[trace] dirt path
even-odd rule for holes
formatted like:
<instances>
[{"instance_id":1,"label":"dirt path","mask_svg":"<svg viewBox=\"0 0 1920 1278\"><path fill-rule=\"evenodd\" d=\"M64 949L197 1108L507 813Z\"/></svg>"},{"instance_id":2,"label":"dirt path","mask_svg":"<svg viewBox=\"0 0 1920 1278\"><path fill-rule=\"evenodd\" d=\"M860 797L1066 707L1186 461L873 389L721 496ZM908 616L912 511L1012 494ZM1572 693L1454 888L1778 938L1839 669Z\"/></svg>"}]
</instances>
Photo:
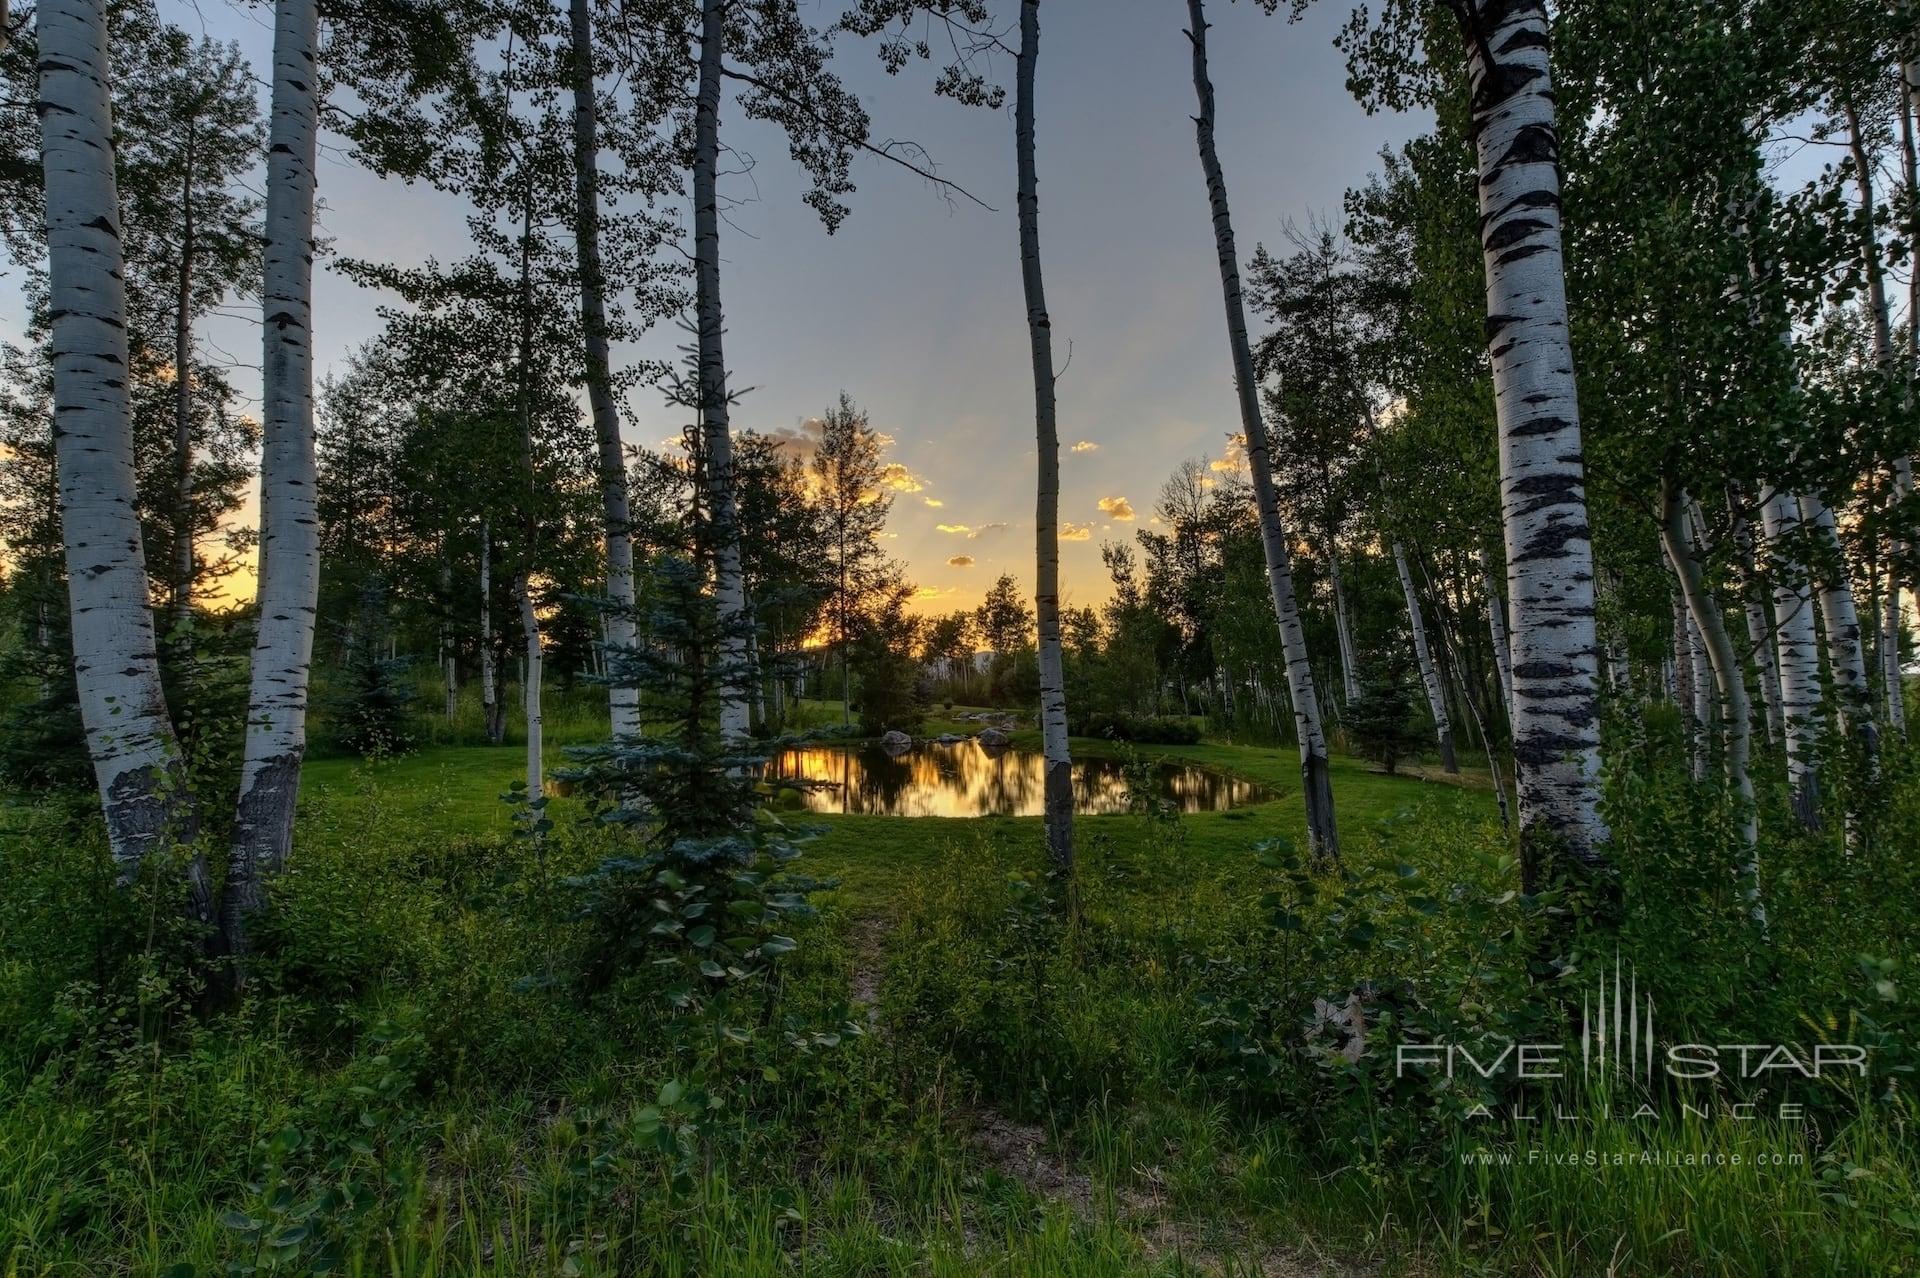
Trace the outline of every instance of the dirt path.
<instances>
[{"instance_id":1,"label":"dirt path","mask_svg":"<svg viewBox=\"0 0 1920 1278\"><path fill-rule=\"evenodd\" d=\"M1277 1247L1255 1242L1235 1226L1197 1226L1176 1220L1151 1168L1142 1174L1144 1185L1115 1189L1111 1203L1117 1223L1139 1241L1151 1262L1178 1257L1193 1271L1222 1278L1375 1278L1381 1267L1339 1260L1299 1248ZM1096 1224L1104 1214L1103 1198L1090 1175L1074 1165L1041 1126L1016 1121L990 1108L975 1108L954 1114L966 1142L983 1164L1047 1202L1060 1204L1082 1224ZM875 1034L885 1035L878 1011L886 964L886 945L897 920L874 912L852 918L847 935L851 960L849 995L853 1010Z\"/></svg>"},{"instance_id":2,"label":"dirt path","mask_svg":"<svg viewBox=\"0 0 1920 1278\"><path fill-rule=\"evenodd\" d=\"M1115 1221L1141 1244L1151 1262L1178 1257L1194 1272L1228 1278L1372 1278L1382 1272L1379 1266L1324 1257L1304 1248L1279 1247L1257 1242L1235 1225L1197 1225L1176 1219L1151 1169L1145 1169L1143 1186L1117 1188L1112 1203ZM1100 1194L1090 1175L1074 1167L1040 1126L1019 1123L993 1110L976 1110L962 1115L968 1124L965 1138L986 1164L1041 1198L1063 1206L1078 1220L1089 1225L1100 1221L1103 1211Z\"/></svg>"},{"instance_id":3,"label":"dirt path","mask_svg":"<svg viewBox=\"0 0 1920 1278\"><path fill-rule=\"evenodd\" d=\"M849 996L854 1012L864 1011L864 1022L873 1032L883 1032L879 1022L879 997L886 961L886 943L897 921L886 914L868 913L851 918L847 935L851 958L851 973L849 981Z\"/></svg>"}]
</instances>

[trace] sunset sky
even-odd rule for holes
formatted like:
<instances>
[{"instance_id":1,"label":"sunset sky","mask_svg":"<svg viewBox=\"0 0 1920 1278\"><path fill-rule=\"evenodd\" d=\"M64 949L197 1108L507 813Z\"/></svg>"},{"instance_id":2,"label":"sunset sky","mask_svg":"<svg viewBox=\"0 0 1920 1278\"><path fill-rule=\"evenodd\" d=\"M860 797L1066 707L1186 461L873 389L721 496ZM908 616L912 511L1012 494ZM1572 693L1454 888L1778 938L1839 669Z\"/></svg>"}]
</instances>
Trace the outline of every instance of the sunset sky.
<instances>
[{"instance_id":1,"label":"sunset sky","mask_svg":"<svg viewBox=\"0 0 1920 1278\"><path fill-rule=\"evenodd\" d=\"M754 388L734 416L737 428L792 431L848 391L893 442L887 459L899 465L889 550L905 561L929 612L973 605L1001 570L1031 586L1033 481L1032 394L1017 251L1011 113L963 108L932 95L924 65L889 79L869 45L845 43L835 67L869 104L876 139L911 139L925 146L942 173L997 209L950 203L913 174L870 158L858 163L852 218L829 238L798 199L804 188L777 133L726 108L722 139L756 161L722 185L739 204L723 232L727 348L733 385ZM1183 6L1170 0L1052 0L1043 8L1037 108L1042 252L1058 362L1062 455L1063 585L1069 604L1096 603L1109 593L1097 548L1146 524L1161 482L1184 457L1221 458L1237 425L1213 244L1191 120L1194 104ZM1280 244L1285 220L1339 216L1343 192L1378 167L1378 150L1413 135L1416 119L1366 116L1345 92L1343 58L1330 42L1348 6L1322 3L1299 25L1215 0L1211 49L1222 154L1243 262L1258 243ZM320 161L321 229L340 254L412 263L465 251L461 200L370 176L334 148ZM315 283L320 373L379 331L375 308L388 299L323 268ZM161 3L171 21L241 42L258 72L269 64L264 12L221 2ZM628 441L651 445L678 433L683 414L641 389L624 417ZM208 325L205 349L257 365L257 328L235 319ZM22 323L15 288L0 281L0 334L16 337ZM665 355L683 338L668 327L625 354ZM235 379L251 395L258 373L243 366ZM829 0L814 15L823 24L844 6Z\"/></svg>"}]
</instances>

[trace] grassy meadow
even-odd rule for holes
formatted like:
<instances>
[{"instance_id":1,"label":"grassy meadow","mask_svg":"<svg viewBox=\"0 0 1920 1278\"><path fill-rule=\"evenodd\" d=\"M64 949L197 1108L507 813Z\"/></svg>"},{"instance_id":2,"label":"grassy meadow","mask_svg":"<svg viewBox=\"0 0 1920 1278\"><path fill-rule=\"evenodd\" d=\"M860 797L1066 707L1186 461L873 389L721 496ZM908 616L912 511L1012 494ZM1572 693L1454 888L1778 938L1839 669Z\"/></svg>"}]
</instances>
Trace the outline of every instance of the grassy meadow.
<instances>
[{"instance_id":1,"label":"grassy meadow","mask_svg":"<svg viewBox=\"0 0 1920 1278\"><path fill-rule=\"evenodd\" d=\"M1659 1097L1657 1132L1624 1114L1548 1125L1465 1115L1480 1096L1442 1082L1397 1080L1381 1063L1400 1028L1524 1031L1528 915L1485 773L1384 776L1356 759L1335 760L1346 873L1313 874L1289 853L1305 829L1293 751L1212 741L1142 750L1262 781L1277 797L1236 811L1081 818L1074 908L1062 910L1043 874L1040 820L818 817L798 867L827 881L787 963L753 1008L753 1034L719 1041L663 1003L645 973L587 992L568 979L583 940L573 877L602 855L606 836L564 797L541 844L517 836L505 792L523 766L520 749L442 742L381 762L319 756L307 764L296 846L244 1001L210 1015L152 895L109 893L97 837L53 804L5 809L7 893L0 952L0 1273L206 1275L234 1273L811 1275L1894 1274L1920 1272L1920 1176L1905 1075L1824 1088L1808 1100L1815 1122L1693 1120ZM1885 1043L1909 1042L1899 1003L1807 960L1808 971L1774 977L1829 1001L1809 1013L1836 1032L1872 1007ZM1367 1054L1348 1060L1313 1003L1365 982L1381 994ZM1692 1020L1734 1026L1763 974L1750 970ZM1646 916L1643 931L1726 926L1707 891L1692 912ZM1652 984L1672 957L1655 934L1633 956ZM1897 926L1884 911L1852 916L1860 948ZM1606 1166L1655 1145L1694 1166ZM561 714L550 763L593 730ZM1828 918L1778 920L1789 948ZM1698 894L1700 885L1667 875L1650 897ZM1871 895L1834 881L1836 908Z\"/></svg>"}]
</instances>

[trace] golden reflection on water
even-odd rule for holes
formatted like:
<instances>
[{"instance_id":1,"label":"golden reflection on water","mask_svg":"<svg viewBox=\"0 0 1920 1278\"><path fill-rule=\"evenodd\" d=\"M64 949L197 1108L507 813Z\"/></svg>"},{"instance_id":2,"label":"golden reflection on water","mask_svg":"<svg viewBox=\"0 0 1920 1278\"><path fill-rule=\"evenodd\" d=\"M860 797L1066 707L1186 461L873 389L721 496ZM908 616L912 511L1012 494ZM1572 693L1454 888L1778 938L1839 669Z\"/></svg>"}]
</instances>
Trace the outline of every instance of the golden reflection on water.
<instances>
[{"instance_id":1,"label":"golden reflection on water","mask_svg":"<svg viewBox=\"0 0 1920 1278\"><path fill-rule=\"evenodd\" d=\"M951 744L925 743L894 757L877 747L854 749L814 746L785 750L767 764L766 776L825 784L800 792L806 810L815 812L894 815L916 817L1036 816L1043 812L1043 757L1035 752L1008 749L989 752L973 740ZM1186 813L1223 810L1270 798L1264 787L1224 774L1179 764L1163 764L1152 767L1158 794ZM1084 815L1127 812L1129 793L1118 759L1077 759L1072 763L1076 812Z\"/></svg>"}]
</instances>

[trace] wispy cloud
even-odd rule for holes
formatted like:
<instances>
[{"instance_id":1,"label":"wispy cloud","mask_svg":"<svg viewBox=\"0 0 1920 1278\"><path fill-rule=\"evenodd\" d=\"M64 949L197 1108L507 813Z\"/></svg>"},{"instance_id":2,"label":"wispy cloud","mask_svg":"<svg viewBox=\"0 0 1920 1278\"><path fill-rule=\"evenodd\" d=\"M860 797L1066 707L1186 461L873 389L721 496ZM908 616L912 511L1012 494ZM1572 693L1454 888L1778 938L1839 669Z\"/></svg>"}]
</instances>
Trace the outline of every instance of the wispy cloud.
<instances>
[{"instance_id":1,"label":"wispy cloud","mask_svg":"<svg viewBox=\"0 0 1920 1278\"><path fill-rule=\"evenodd\" d=\"M1058 535L1061 541L1086 541L1091 539L1092 533L1092 523L1077 524L1072 522L1063 522L1060 526Z\"/></svg>"},{"instance_id":2,"label":"wispy cloud","mask_svg":"<svg viewBox=\"0 0 1920 1278\"><path fill-rule=\"evenodd\" d=\"M1101 497L1097 507L1115 521L1133 521L1136 517L1135 512L1129 500L1123 496Z\"/></svg>"},{"instance_id":3,"label":"wispy cloud","mask_svg":"<svg viewBox=\"0 0 1920 1278\"><path fill-rule=\"evenodd\" d=\"M940 499L929 497L922 498L926 506L930 508L940 508L944 506L944 501Z\"/></svg>"},{"instance_id":4,"label":"wispy cloud","mask_svg":"<svg viewBox=\"0 0 1920 1278\"><path fill-rule=\"evenodd\" d=\"M948 524L944 523L936 525L937 531L957 535L962 535L971 540L1003 531L1008 525L1004 522L993 522L976 527L964 524Z\"/></svg>"},{"instance_id":5,"label":"wispy cloud","mask_svg":"<svg viewBox=\"0 0 1920 1278\"><path fill-rule=\"evenodd\" d=\"M894 462L884 466L879 473L879 481L882 486L901 492L910 493L920 492L927 486L902 463Z\"/></svg>"},{"instance_id":6,"label":"wispy cloud","mask_svg":"<svg viewBox=\"0 0 1920 1278\"><path fill-rule=\"evenodd\" d=\"M1079 440L1071 445L1070 451L1076 454L1097 451L1100 447L1099 443L1088 440Z\"/></svg>"}]
</instances>

